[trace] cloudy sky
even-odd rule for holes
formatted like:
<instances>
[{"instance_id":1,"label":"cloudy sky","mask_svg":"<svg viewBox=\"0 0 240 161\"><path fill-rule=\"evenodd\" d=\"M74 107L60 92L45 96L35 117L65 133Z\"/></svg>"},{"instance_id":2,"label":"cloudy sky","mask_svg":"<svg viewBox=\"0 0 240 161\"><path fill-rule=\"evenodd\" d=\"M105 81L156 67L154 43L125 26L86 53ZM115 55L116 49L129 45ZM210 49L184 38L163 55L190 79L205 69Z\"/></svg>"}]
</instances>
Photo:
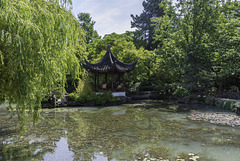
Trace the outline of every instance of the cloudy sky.
<instances>
[{"instance_id":1,"label":"cloudy sky","mask_svg":"<svg viewBox=\"0 0 240 161\"><path fill-rule=\"evenodd\" d=\"M96 21L96 23L94 27L97 31L100 36L104 36L105 34L109 34L113 32L120 34L125 32L126 31L131 31L136 29L131 29L131 21L132 19L130 15L132 14L134 15L142 13L143 8L142 5L143 0L72 0L73 6L73 12L76 17L78 13L82 12L89 13L92 18L92 20Z\"/></svg>"}]
</instances>

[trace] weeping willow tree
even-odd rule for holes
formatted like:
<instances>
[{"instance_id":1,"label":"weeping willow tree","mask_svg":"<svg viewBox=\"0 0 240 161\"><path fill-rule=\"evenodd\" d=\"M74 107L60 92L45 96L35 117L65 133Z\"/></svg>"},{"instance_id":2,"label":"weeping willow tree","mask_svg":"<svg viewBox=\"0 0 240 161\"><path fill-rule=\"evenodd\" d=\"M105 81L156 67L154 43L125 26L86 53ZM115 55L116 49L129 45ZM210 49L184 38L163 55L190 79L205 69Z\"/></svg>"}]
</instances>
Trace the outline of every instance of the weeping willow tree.
<instances>
[{"instance_id":1,"label":"weeping willow tree","mask_svg":"<svg viewBox=\"0 0 240 161\"><path fill-rule=\"evenodd\" d=\"M23 114L29 111L32 113L36 113L41 106L41 99L55 89L61 89L63 93L66 80L66 75L77 77L80 71L78 60L79 51L85 51L84 38L84 33L76 19L71 12L71 0L0 0L0 101L3 102L7 100L11 104L17 104L17 109L18 113Z\"/></svg>"}]
</instances>

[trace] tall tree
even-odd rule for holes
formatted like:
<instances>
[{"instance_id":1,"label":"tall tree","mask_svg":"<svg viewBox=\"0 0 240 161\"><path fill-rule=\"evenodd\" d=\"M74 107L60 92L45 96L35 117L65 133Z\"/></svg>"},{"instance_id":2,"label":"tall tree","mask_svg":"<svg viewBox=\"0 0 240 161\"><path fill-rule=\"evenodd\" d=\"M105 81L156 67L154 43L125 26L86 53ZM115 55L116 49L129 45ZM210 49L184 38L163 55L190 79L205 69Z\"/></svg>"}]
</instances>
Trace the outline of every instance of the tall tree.
<instances>
[{"instance_id":1,"label":"tall tree","mask_svg":"<svg viewBox=\"0 0 240 161\"><path fill-rule=\"evenodd\" d=\"M79 13L78 15L78 19L81 27L85 30L86 34L86 43L88 44L94 39L99 37L99 36L96 30L94 30L94 26L96 22L92 20L92 18L89 13Z\"/></svg>"},{"instance_id":2,"label":"tall tree","mask_svg":"<svg viewBox=\"0 0 240 161\"><path fill-rule=\"evenodd\" d=\"M225 79L231 75L237 78L239 71L239 65L235 64L239 61L239 48L237 44L239 41L239 25L238 10L239 2L215 0L180 0L177 5L174 5L169 1L162 5L165 9L166 14L162 17L156 18L157 24L155 28L155 39L162 40L162 45L160 49L158 47L159 55L173 59L181 55L185 58L178 62L184 62L184 64L180 65L183 77L183 84L191 94L203 95L208 94L210 90L214 85L216 77L220 78L221 75ZM169 59L165 59L165 64L168 63ZM218 84L221 80L217 80Z\"/></svg>"},{"instance_id":3,"label":"tall tree","mask_svg":"<svg viewBox=\"0 0 240 161\"><path fill-rule=\"evenodd\" d=\"M131 26L132 28L136 27L138 30L142 32L143 36L147 43L147 47L145 47L149 50L156 48L157 44L153 42L154 26L153 27L154 21L151 20L153 20L157 17L160 17L164 15L163 8L158 6L163 1L161 0L144 0L142 4L144 8L142 13L139 15L135 15L135 16L131 14L132 20L134 21L131 21Z\"/></svg>"},{"instance_id":4,"label":"tall tree","mask_svg":"<svg viewBox=\"0 0 240 161\"><path fill-rule=\"evenodd\" d=\"M240 77L240 64L239 66L240 58L240 49L239 45L240 35L240 14L239 10L240 6L240 2L232 0L232 1L221 2L221 9L220 7L221 14L218 20L217 27L217 32L214 38L215 54L213 60L212 58L213 69L216 78L215 82L220 92L224 90L228 90L235 86L240 90L240 83L239 85Z\"/></svg>"},{"instance_id":5,"label":"tall tree","mask_svg":"<svg viewBox=\"0 0 240 161\"><path fill-rule=\"evenodd\" d=\"M79 73L79 63L76 54L78 49L84 50L84 32L81 28L76 18L72 15L71 11L67 9L71 3L71 0L36 0L32 1L28 0L2 0L0 4L0 55L1 59L0 64L0 98L1 102L7 100L11 103L17 104L17 108L20 113L24 114L26 109L37 112L39 107L41 106L41 101L45 95L56 89L59 89L64 92L64 88L66 80L66 75L69 74L76 77Z\"/></svg>"}]
</instances>

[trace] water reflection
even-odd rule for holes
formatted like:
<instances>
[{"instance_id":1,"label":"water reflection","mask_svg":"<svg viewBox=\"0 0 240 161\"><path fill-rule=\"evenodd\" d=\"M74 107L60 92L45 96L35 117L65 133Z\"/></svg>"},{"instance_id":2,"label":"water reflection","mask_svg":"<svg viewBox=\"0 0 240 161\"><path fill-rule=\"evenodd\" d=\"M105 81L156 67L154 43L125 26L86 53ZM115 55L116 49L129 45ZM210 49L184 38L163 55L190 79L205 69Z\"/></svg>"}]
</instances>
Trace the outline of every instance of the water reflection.
<instances>
[{"instance_id":1,"label":"water reflection","mask_svg":"<svg viewBox=\"0 0 240 161\"><path fill-rule=\"evenodd\" d=\"M55 160L59 161L62 160L66 161L70 161L74 160L74 153L68 149L68 143L66 138L62 137L61 137L59 141L56 144L56 148L54 152L55 153L50 153L44 154L46 155L42 158L46 161L51 161Z\"/></svg>"},{"instance_id":2,"label":"water reflection","mask_svg":"<svg viewBox=\"0 0 240 161\"><path fill-rule=\"evenodd\" d=\"M9 119L8 114L0 111L0 160L97 160L115 161L120 160L132 160L145 155L156 158L161 157L167 158L175 161L178 155L187 155L190 151L199 154L201 160L214 160L221 161L226 160L237 161L238 159L236 155L239 150L240 145L239 141L240 137L239 128L219 126L206 123L193 123L186 119L186 115L188 115L192 112L187 108L182 108L184 112L175 112L180 111L177 106L159 102L154 102L151 109L151 103L147 102L142 108L139 103L134 105L135 107L128 105L124 106L100 108L73 108L47 109L43 110L42 114L43 118L34 125L29 121L27 121L27 130L23 132L18 132L18 122L17 118ZM224 149L226 154L222 153Z\"/></svg>"}]
</instances>

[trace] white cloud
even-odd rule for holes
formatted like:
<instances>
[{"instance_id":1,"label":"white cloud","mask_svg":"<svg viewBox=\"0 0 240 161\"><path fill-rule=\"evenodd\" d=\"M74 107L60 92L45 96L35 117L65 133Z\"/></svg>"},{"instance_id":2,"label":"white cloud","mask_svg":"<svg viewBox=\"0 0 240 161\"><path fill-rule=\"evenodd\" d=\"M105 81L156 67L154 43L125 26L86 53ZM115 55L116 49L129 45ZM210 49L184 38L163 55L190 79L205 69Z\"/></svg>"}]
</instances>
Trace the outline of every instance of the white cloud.
<instances>
[{"instance_id":1,"label":"white cloud","mask_svg":"<svg viewBox=\"0 0 240 161\"><path fill-rule=\"evenodd\" d=\"M99 35L104 36L105 34L109 34L113 32L119 33L123 33L128 30L134 30L132 29L131 28L131 20L130 14L136 15L142 13L143 8L142 5L142 1L144 0L73 0L73 12L76 17L79 12L85 12L90 13L90 15L95 22L96 20L95 28L99 34Z\"/></svg>"}]
</instances>

